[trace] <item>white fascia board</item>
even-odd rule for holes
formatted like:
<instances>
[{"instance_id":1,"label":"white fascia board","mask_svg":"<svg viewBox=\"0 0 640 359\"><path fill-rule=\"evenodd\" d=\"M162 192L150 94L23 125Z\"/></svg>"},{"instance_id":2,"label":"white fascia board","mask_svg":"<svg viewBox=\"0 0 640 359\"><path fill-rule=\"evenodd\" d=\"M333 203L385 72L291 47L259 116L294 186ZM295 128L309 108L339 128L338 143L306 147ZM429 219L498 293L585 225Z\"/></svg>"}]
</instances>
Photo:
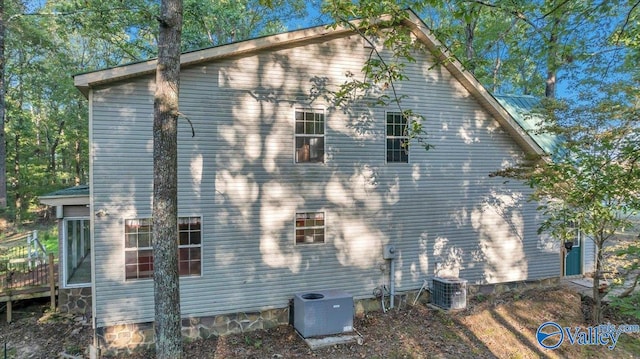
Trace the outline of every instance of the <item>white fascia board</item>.
<instances>
[{"instance_id":1,"label":"white fascia board","mask_svg":"<svg viewBox=\"0 0 640 359\"><path fill-rule=\"evenodd\" d=\"M206 49L189 52L182 54L180 59L182 67L226 57L234 56L245 53L257 51L277 46L283 46L329 35L334 36L353 31L350 27L339 26L334 29L328 26L318 26L316 27L283 33L214 47ZM74 76L74 85L87 97L90 88L98 85L155 72L157 64L157 59L152 59L147 61L81 74Z\"/></svg>"},{"instance_id":2,"label":"white fascia board","mask_svg":"<svg viewBox=\"0 0 640 359\"><path fill-rule=\"evenodd\" d=\"M40 202L46 205L52 206L71 205L89 205L89 196L85 195L77 195L73 196L45 196L39 197Z\"/></svg>"}]
</instances>

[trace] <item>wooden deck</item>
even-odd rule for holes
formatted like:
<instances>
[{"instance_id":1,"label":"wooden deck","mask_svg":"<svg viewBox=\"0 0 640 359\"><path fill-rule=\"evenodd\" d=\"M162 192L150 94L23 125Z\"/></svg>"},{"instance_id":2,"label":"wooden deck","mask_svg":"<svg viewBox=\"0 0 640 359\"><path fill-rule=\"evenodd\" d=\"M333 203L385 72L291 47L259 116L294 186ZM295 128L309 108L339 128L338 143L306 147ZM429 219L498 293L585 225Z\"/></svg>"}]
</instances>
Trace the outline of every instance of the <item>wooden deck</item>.
<instances>
[{"instance_id":1,"label":"wooden deck","mask_svg":"<svg viewBox=\"0 0 640 359\"><path fill-rule=\"evenodd\" d=\"M7 322L11 322L12 318L12 301L47 297L51 297L51 309L55 310L55 300L57 292L57 266L54 261L53 254L49 254L47 263L26 263L21 263L13 262L21 266L9 266L5 272L0 275L0 279L2 286L0 289L0 303L6 303Z\"/></svg>"}]
</instances>

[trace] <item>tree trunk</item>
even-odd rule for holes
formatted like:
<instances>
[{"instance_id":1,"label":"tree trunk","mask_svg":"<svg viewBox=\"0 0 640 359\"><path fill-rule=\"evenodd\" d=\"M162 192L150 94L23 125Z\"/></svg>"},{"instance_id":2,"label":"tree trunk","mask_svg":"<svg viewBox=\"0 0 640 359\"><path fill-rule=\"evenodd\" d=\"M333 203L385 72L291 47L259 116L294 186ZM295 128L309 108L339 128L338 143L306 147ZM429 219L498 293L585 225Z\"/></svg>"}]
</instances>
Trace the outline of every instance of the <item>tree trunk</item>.
<instances>
[{"instance_id":1,"label":"tree trunk","mask_svg":"<svg viewBox=\"0 0 640 359\"><path fill-rule=\"evenodd\" d=\"M602 245L605 243L602 239L602 233L599 238L595 241L597 254L596 255L595 271L593 281L593 287L592 291L594 302L592 310L592 316L593 324L596 325L601 323L601 319L602 310L601 306L600 287L600 278L602 271L602 262L603 258L602 249Z\"/></svg>"},{"instance_id":2,"label":"tree trunk","mask_svg":"<svg viewBox=\"0 0 640 359\"><path fill-rule=\"evenodd\" d=\"M545 84L545 98L555 98L556 96L557 73L560 66L560 61L558 58L558 50L559 40L558 36L561 20L555 13L553 16L547 47L547 74Z\"/></svg>"},{"instance_id":3,"label":"tree trunk","mask_svg":"<svg viewBox=\"0 0 640 359\"><path fill-rule=\"evenodd\" d=\"M500 53L500 45L496 43L496 56L494 64L492 71L492 86L491 90L493 93L497 93L499 81L498 78L499 78L499 74L502 64Z\"/></svg>"},{"instance_id":4,"label":"tree trunk","mask_svg":"<svg viewBox=\"0 0 640 359\"><path fill-rule=\"evenodd\" d=\"M5 127L5 86L4 82L5 60L5 47L4 0L0 0L0 209L6 208L7 202L7 189L6 182L7 184L6 169L6 150Z\"/></svg>"},{"instance_id":5,"label":"tree trunk","mask_svg":"<svg viewBox=\"0 0 640 359\"><path fill-rule=\"evenodd\" d=\"M81 151L81 146L79 138L78 140L78 136L76 133L76 139L74 143L74 170L75 174L74 181L75 186L77 186L81 184L82 180L82 174Z\"/></svg>"},{"instance_id":6,"label":"tree trunk","mask_svg":"<svg viewBox=\"0 0 640 359\"><path fill-rule=\"evenodd\" d=\"M16 133L14 140L15 151L14 162L14 179L13 190L15 191L14 200L15 210L14 219L16 224L21 225L22 200L21 187L20 162L20 135Z\"/></svg>"},{"instance_id":7,"label":"tree trunk","mask_svg":"<svg viewBox=\"0 0 640 359\"><path fill-rule=\"evenodd\" d=\"M67 121L63 120L59 122L57 130L53 138L48 141L51 144L49 150L49 165L50 183L52 184L56 182L56 153L63 131L66 122Z\"/></svg>"},{"instance_id":8,"label":"tree trunk","mask_svg":"<svg viewBox=\"0 0 640 359\"><path fill-rule=\"evenodd\" d=\"M475 74L475 67L476 55L474 47L474 43L475 29L476 22L474 19L473 21L465 24L465 53L467 68L467 70L473 74Z\"/></svg>"},{"instance_id":9,"label":"tree trunk","mask_svg":"<svg viewBox=\"0 0 640 359\"><path fill-rule=\"evenodd\" d=\"M153 231L154 277L155 321L155 345L157 358L182 358L182 348L178 261L177 204L177 132L181 34L182 20L182 0L163 0L159 19L158 60L156 74L156 89L154 101L154 117L153 134L154 140Z\"/></svg>"},{"instance_id":10,"label":"tree trunk","mask_svg":"<svg viewBox=\"0 0 640 359\"><path fill-rule=\"evenodd\" d=\"M549 70L547 74L545 89L545 97L548 98L555 98L556 94L556 71L554 70Z\"/></svg>"}]
</instances>

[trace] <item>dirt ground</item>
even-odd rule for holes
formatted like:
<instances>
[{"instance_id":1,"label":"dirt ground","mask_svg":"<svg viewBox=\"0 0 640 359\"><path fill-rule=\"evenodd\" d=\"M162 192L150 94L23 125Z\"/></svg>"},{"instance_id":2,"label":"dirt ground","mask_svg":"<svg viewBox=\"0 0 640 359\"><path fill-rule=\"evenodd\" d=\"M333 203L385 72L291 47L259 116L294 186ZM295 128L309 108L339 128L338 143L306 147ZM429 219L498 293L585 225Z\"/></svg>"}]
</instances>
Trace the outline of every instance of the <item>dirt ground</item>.
<instances>
[{"instance_id":1,"label":"dirt ground","mask_svg":"<svg viewBox=\"0 0 640 359\"><path fill-rule=\"evenodd\" d=\"M373 312L355 319L354 327L363 339L363 343L337 345L315 351L311 351L291 326L281 326L276 328L186 343L184 358L452 358L532 358L545 357L640 358L640 335L622 334L616 347L611 351L602 346L581 346L564 343L556 350L547 350L540 347L535 338L537 327L547 321L554 321L563 326L586 326L584 319L589 313L582 304L580 296L564 287L554 287L510 292L497 296L478 296L470 299L468 309L457 312L446 312L423 305L406 306L386 312ZM62 356L68 358L85 358L91 339L91 330L83 318L46 312L47 301L20 306L14 305L14 323L0 323L0 340L6 344L7 358L54 358ZM628 319L616 317L615 313L608 312L608 320L615 324L635 324ZM153 352L148 350L120 357L124 358L153 358Z\"/></svg>"},{"instance_id":2,"label":"dirt ground","mask_svg":"<svg viewBox=\"0 0 640 359\"><path fill-rule=\"evenodd\" d=\"M6 320L4 302L0 314L0 342L2 353L0 357L5 358L58 358L63 353L82 358L91 341L92 335L91 325L82 317L76 317L65 314L49 312L50 302L46 299L28 301L20 301L13 303L13 322L8 324Z\"/></svg>"}]
</instances>

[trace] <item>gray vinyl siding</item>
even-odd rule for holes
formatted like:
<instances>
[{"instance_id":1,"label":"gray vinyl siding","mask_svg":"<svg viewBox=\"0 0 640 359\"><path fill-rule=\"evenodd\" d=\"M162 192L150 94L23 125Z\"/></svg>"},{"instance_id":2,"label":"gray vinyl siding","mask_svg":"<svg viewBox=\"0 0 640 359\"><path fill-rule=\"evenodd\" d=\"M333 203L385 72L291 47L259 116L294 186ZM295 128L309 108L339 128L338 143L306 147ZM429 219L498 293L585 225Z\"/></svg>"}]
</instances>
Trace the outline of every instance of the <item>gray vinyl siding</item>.
<instances>
[{"instance_id":1,"label":"gray vinyl siding","mask_svg":"<svg viewBox=\"0 0 640 359\"><path fill-rule=\"evenodd\" d=\"M87 205L66 205L64 206L63 207L63 217L67 218L70 217L87 217L91 214Z\"/></svg>"},{"instance_id":2,"label":"gray vinyl siding","mask_svg":"<svg viewBox=\"0 0 640 359\"><path fill-rule=\"evenodd\" d=\"M515 181L488 177L489 172L506 166L523 154L518 146L447 71L422 61L410 66L408 75L414 82L398 85L398 92L409 94L404 106L424 115L432 149L426 152L417 145L411 147L409 164L385 163L385 111L396 108L370 108L363 103L352 107L349 113L332 107L321 96L310 102L312 84L326 81L329 86L344 82L347 70L359 76L361 61L369 55L358 38L328 38L301 46L245 55L182 69L180 110L191 122L196 137L191 137L191 125L183 118L179 124L179 216L203 216L203 276L180 279L182 316L201 316L286 306L293 293L331 288L344 289L359 298L371 296L374 288L389 281L388 267L382 257L382 245L393 244L399 249L395 277L397 291L415 289L436 273L458 275L476 284L541 278L558 275L559 253L535 233L537 228L535 204L526 202L528 188ZM94 218L95 284L95 311L97 326L153 320L153 284L151 280L124 281L124 219L151 217L153 79L152 75L92 90L92 187L94 211L106 210L107 215ZM309 106L326 109L325 164L294 164L293 110ZM295 245L294 228L295 212L326 212L325 244Z\"/></svg>"}]
</instances>

